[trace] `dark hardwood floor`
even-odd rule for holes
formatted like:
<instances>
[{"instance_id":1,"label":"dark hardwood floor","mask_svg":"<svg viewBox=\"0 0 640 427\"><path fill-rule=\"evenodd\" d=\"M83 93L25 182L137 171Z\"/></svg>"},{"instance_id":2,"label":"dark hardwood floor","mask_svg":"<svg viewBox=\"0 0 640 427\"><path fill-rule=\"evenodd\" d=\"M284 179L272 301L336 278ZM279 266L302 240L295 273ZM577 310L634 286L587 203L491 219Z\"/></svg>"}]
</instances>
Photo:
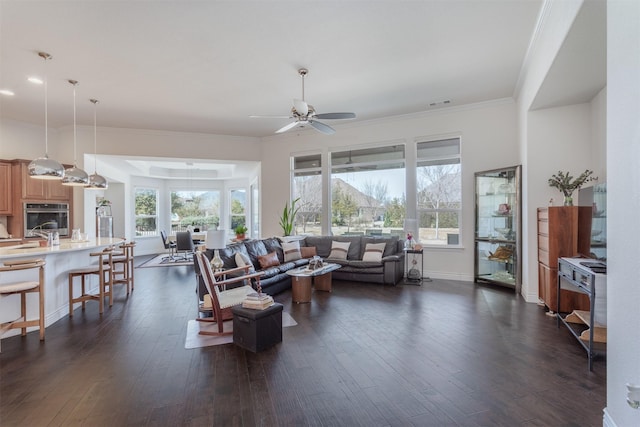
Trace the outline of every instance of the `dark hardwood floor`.
<instances>
[{"instance_id":1,"label":"dark hardwood floor","mask_svg":"<svg viewBox=\"0 0 640 427\"><path fill-rule=\"evenodd\" d=\"M290 291L276 296L299 325L283 329L283 343L256 355L230 344L191 350L184 349L187 321L196 317L195 279L192 267L136 268L136 289L127 299L123 288L117 288L113 307L99 317L97 303L89 303L86 312L76 310L73 319L66 317L47 328L45 343L39 343L37 333L3 339L0 357L0 426L119 426L130 425L171 426L186 425L209 426L402 426L601 426L606 392L605 361L596 359L593 372L588 372L586 353L568 332L561 328L536 305L526 303L507 290L454 281L435 280L420 287L405 285L396 287L335 281L333 294L314 292L312 304L292 305Z\"/></svg>"}]
</instances>

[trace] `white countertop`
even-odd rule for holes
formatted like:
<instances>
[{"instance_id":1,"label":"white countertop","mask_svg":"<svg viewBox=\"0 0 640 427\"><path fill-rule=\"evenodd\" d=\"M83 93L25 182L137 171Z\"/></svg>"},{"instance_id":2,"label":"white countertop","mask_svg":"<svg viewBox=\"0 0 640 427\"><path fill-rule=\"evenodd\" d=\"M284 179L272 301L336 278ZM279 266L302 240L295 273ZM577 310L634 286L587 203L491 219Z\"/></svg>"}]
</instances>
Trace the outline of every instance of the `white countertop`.
<instances>
[{"instance_id":1,"label":"white countertop","mask_svg":"<svg viewBox=\"0 0 640 427\"><path fill-rule=\"evenodd\" d=\"M51 254L56 254L96 248L120 244L125 240L118 238L99 238L94 240L90 240L85 242L75 242L68 239L61 239L59 246L43 247L39 246L39 241L20 244L13 246L0 247L0 260L29 256L45 256Z\"/></svg>"}]
</instances>

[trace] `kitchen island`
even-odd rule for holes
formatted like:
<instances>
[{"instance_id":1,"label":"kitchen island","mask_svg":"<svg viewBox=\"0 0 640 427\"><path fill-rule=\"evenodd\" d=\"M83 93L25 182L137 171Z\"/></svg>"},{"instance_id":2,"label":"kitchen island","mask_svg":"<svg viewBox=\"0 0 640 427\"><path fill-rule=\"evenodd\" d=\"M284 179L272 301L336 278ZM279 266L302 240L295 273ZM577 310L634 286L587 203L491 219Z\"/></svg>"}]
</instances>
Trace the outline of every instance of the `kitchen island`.
<instances>
[{"instance_id":1,"label":"kitchen island","mask_svg":"<svg viewBox=\"0 0 640 427\"><path fill-rule=\"evenodd\" d=\"M42 259L46 262L45 269L45 328L68 314L69 295L68 286L68 272L73 269L87 266L96 262L96 258L88 254L99 251L109 246L118 245L125 241L120 238L99 238L94 240L79 242L62 239L59 246L39 247L39 241L0 248L0 263L11 260ZM14 320L20 316L20 300L18 295L11 295L0 298L0 323ZM0 277L0 284L24 280L37 280L37 270L28 270L27 271L5 272ZM37 317L38 309L38 295L34 294L27 297L27 319ZM97 292L98 284L97 277L91 277L88 288L93 292ZM7 331L2 337L7 337L19 334L20 329Z\"/></svg>"}]
</instances>

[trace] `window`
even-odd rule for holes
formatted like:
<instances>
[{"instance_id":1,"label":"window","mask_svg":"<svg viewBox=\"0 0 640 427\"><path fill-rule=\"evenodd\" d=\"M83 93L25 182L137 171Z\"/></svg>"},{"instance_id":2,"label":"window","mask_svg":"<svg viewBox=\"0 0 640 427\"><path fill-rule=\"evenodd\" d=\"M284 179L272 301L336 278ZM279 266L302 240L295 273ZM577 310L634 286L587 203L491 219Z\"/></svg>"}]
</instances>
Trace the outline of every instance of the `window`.
<instances>
[{"instance_id":1,"label":"window","mask_svg":"<svg viewBox=\"0 0 640 427\"><path fill-rule=\"evenodd\" d=\"M157 215L158 209L158 191L154 189L140 188L135 188L135 236L155 236L159 234L158 229L158 219Z\"/></svg>"},{"instance_id":2,"label":"window","mask_svg":"<svg viewBox=\"0 0 640 427\"><path fill-rule=\"evenodd\" d=\"M405 213L405 147L401 144L396 145L331 153L331 230L334 235L350 234L355 235L395 235L402 236Z\"/></svg>"},{"instance_id":3,"label":"window","mask_svg":"<svg viewBox=\"0 0 640 427\"><path fill-rule=\"evenodd\" d=\"M230 221L231 229L230 233L234 235L234 229L239 226L242 225L246 226L246 191L243 189L236 189L230 191Z\"/></svg>"},{"instance_id":4,"label":"window","mask_svg":"<svg viewBox=\"0 0 640 427\"><path fill-rule=\"evenodd\" d=\"M295 221L293 234L320 235L322 234L321 220L323 212L322 206L322 194L321 155L318 154L293 157L293 200L299 199L295 206L299 209Z\"/></svg>"},{"instance_id":5,"label":"window","mask_svg":"<svg viewBox=\"0 0 640 427\"><path fill-rule=\"evenodd\" d=\"M461 209L461 185L460 138L450 138L450 139L422 142L417 143L417 171L416 175L417 201L417 212L419 220L419 241L424 244L443 245L459 245Z\"/></svg>"},{"instance_id":6,"label":"window","mask_svg":"<svg viewBox=\"0 0 640 427\"><path fill-rule=\"evenodd\" d=\"M187 191L172 191L170 195L171 199L171 233L174 234L179 231L186 231L187 227L191 226L200 229L200 231L205 231L209 229L216 229L220 222L220 192L216 190L215 191L189 190Z\"/></svg>"}]
</instances>

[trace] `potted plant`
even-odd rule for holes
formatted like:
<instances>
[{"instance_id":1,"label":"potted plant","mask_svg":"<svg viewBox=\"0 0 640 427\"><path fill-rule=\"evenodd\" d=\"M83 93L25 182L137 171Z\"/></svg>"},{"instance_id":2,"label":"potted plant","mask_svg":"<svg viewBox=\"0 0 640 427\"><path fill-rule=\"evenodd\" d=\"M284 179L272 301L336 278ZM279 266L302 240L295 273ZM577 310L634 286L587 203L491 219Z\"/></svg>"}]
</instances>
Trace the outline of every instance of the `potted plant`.
<instances>
[{"instance_id":1,"label":"potted plant","mask_svg":"<svg viewBox=\"0 0 640 427\"><path fill-rule=\"evenodd\" d=\"M286 203L284 208L283 213L280 219L280 225L282 228L284 236L288 236L292 235L295 223L295 218L300 207L296 207L296 203L301 199L297 198L292 201L290 207L288 202Z\"/></svg>"},{"instance_id":2,"label":"potted plant","mask_svg":"<svg viewBox=\"0 0 640 427\"><path fill-rule=\"evenodd\" d=\"M245 233L246 233L248 229L247 228L244 224L242 224L235 227L234 231L236 235L236 239L239 240L244 240L245 238Z\"/></svg>"},{"instance_id":3,"label":"potted plant","mask_svg":"<svg viewBox=\"0 0 640 427\"><path fill-rule=\"evenodd\" d=\"M549 186L556 188L563 193L564 199L564 206L573 206L573 200L572 195L575 190L579 189L587 182L597 180L597 177L592 177L593 171L586 169L580 176L574 179L568 172L557 171L559 172L553 175L548 181Z\"/></svg>"}]
</instances>

